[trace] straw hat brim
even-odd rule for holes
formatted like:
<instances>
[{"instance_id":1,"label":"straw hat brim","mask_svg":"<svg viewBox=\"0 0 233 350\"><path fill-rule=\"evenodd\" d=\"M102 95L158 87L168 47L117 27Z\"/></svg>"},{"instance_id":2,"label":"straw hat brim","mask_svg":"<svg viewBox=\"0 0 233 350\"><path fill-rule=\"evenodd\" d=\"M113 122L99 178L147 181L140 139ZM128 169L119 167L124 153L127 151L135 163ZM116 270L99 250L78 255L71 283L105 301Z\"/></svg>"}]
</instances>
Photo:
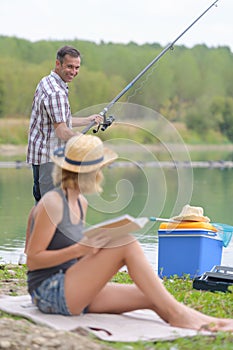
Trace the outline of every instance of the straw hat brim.
<instances>
[{"instance_id":1,"label":"straw hat brim","mask_svg":"<svg viewBox=\"0 0 233 350\"><path fill-rule=\"evenodd\" d=\"M73 172L78 173L88 173L94 171L110 164L115 161L118 157L117 153L108 148L104 148L104 156L102 161L96 164L88 165L77 165L71 164L66 161L64 156L62 157L54 155L51 156L51 159L55 164L63 169Z\"/></svg>"},{"instance_id":2,"label":"straw hat brim","mask_svg":"<svg viewBox=\"0 0 233 350\"><path fill-rule=\"evenodd\" d=\"M176 216L171 218L172 220L179 221L189 221L206 222L210 222L210 219L206 216L200 216L192 215L189 215L185 216Z\"/></svg>"}]
</instances>

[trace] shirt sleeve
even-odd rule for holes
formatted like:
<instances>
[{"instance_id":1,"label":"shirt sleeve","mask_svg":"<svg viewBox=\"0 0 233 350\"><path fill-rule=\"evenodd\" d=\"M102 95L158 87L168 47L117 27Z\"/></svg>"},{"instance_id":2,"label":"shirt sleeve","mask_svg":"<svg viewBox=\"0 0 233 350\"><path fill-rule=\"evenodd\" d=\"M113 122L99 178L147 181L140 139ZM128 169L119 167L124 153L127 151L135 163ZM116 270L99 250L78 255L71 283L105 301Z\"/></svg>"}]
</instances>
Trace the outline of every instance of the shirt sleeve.
<instances>
[{"instance_id":1,"label":"shirt sleeve","mask_svg":"<svg viewBox=\"0 0 233 350\"><path fill-rule=\"evenodd\" d=\"M70 107L68 99L66 95L61 93L62 92L55 92L51 94L50 94L44 102L46 110L50 119L52 123L63 123L61 122L67 123L68 120L70 115Z\"/></svg>"}]
</instances>

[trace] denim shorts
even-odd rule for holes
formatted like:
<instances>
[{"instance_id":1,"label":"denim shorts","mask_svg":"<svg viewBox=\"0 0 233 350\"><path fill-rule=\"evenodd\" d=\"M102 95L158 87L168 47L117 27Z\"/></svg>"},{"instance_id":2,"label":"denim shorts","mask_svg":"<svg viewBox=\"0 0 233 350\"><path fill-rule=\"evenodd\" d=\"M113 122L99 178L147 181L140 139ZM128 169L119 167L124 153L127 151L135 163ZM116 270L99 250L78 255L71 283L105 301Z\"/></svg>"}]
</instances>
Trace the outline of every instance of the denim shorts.
<instances>
[{"instance_id":1,"label":"denim shorts","mask_svg":"<svg viewBox=\"0 0 233 350\"><path fill-rule=\"evenodd\" d=\"M72 315L67 306L64 293L64 281L65 275L62 271L48 278L41 283L41 285L34 290L31 295L33 304L35 304L41 312L49 314L60 314L68 316ZM83 309L83 313L87 313L87 308Z\"/></svg>"}]
</instances>

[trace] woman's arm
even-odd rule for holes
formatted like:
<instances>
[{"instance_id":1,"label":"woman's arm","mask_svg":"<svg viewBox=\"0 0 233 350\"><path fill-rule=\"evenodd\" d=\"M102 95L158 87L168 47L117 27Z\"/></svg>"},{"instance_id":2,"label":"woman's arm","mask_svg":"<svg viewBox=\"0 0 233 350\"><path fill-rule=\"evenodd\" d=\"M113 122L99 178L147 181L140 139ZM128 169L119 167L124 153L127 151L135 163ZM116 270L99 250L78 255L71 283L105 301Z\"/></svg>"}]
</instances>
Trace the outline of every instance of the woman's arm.
<instances>
[{"instance_id":1,"label":"woman's arm","mask_svg":"<svg viewBox=\"0 0 233 350\"><path fill-rule=\"evenodd\" d=\"M63 204L59 195L54 192L48 192L37 205L37 207L34 225L32 233L28 243L27 252L27 264L29 269L32 270L52 267L58 265L74 258L77 258L86 254L90 251L90 247L77 243L69 247L57 250L46 250L55 233L57 224L61 221L63 209Z\"/></svg>"},{"instance_id":2,"label":"woman's arm","mask_svg":"<svg viewBox=\"0 0 233 350\"><path fill-rule=\"evenodd\" d=\"M32 222L33 219L36 206L33 206L30 211L28 217L26 232L25 242L25 246L24 253L27 254L27 250L28 244L30 237L31 232Z\"/></svg>"}]
</instances>

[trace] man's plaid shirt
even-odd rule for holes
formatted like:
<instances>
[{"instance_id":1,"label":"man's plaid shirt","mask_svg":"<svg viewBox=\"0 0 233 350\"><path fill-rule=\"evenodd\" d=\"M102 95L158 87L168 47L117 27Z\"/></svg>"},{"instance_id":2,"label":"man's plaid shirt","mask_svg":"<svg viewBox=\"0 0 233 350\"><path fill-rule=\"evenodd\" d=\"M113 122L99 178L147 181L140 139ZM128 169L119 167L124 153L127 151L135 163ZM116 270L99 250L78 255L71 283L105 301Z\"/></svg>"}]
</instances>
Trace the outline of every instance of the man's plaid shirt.
<instances>
[{"instance_id":1,"label":"man's plaid shirt","mask_svg":"<svg viewBox=\"0 0 233 350\"><path fill-rule=\"evenodd\" d=\"M36 165L46 163L50 161L50 156L55 148L64 146L65 143L56 137L55 130L53 124L56 123L65 123L70 129L72 126L72 119L68 97L68 86L53 70L50 75L43 78L37 86L33 101L28 140L27 162Z\"/></svg>"}]
</instances>

